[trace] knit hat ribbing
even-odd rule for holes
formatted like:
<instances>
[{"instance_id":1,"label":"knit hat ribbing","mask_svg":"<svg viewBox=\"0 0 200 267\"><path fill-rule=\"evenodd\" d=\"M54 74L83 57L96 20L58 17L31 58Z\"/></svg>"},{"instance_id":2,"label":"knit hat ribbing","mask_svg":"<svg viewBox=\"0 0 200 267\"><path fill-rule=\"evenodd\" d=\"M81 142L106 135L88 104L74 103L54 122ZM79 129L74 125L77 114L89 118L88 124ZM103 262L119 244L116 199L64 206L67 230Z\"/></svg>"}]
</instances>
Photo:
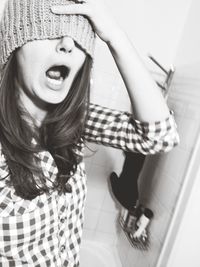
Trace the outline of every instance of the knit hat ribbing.
<instances>
[{"instance_id":1,"label":"knit hat ribbing","mask_svg":"<svg viewBox=\"0 0 200 267\"><path fill-rule=\"evenodd\" d=\"M0 23L0 64L3 65L7 62L9 57L14 50L25 44L29 41L47 39L52 39L59 38L63 36L69 36L73 38L89 55L93 57L94 52L95 34L92 27L87 18L81 15L56 15L51 12L50 7L54 5L64 5L75 2L68 0L8 0Z\"/></svg>"}]
</instances>

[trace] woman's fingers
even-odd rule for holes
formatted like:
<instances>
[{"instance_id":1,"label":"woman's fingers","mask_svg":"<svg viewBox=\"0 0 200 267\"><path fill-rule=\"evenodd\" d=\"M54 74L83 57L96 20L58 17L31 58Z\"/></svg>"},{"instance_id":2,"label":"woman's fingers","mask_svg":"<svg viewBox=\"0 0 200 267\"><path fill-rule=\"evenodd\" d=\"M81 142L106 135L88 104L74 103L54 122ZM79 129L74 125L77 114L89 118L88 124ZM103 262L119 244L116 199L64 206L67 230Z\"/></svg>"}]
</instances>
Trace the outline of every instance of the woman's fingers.
<instances>
[{"instance_id":1,"label":"woman's fingers","mask_svg":"<svg viewBox=\"0 0 200 267\"><path fill-rule=\"evenodd\" d=\"M65 5L55 5L51 7L51 11L56 14L61 15L83 15L87 17L90 21L93 26L95 31L97 34L103 41L108 42L112 39L112 36L118 29L119 28L115 21L110 14L110 9L109 12L103 0L77 0L74 2L72 2Z\"/></svg>"},{"instance_id":2,"label":"woman's fingers","mask_svg":"<svg viewBox=\"0 0 200 267\"><path fill-rule=\"evenodd\" d=\"M87 0L88 1L84 0L76 0L76 2L81 3L85 3L89 1Z\"/></svg>"},{"instance_id":3,"label":"woman's fingers","mask_svg":"<svg viewBox=\"0 0 200 267\"><path fill-rule=\"evenodd\" d=\"M88 6L84 1L83 3L77 4L61 5L52 6L51 9L52 12L56 14L63 15L61 14L70 15L80 14L83 15L88 15L89 17L89 12L90 8Z\"/></svg>"}]
</instances>

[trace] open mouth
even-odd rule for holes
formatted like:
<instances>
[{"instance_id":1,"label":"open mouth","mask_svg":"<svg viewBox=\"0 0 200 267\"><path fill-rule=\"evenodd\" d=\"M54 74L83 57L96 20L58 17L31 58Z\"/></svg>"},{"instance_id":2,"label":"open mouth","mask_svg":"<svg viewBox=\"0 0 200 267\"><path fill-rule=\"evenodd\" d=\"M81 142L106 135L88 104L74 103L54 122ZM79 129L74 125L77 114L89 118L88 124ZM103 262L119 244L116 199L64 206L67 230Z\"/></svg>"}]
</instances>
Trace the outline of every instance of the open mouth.
<instances>
[{"instance_id":1,"label":"open mouth","mask_svg":"<svg viewBox=\"0 0 200 267\"><path fill-rule=\"evenodd\" d=\"M49 83L56 86L59 85L61 85L68 76L70 71L71 70L67 67L63 65L53 66L46 71L46 76Z\"/></svg>"}]
</instances>

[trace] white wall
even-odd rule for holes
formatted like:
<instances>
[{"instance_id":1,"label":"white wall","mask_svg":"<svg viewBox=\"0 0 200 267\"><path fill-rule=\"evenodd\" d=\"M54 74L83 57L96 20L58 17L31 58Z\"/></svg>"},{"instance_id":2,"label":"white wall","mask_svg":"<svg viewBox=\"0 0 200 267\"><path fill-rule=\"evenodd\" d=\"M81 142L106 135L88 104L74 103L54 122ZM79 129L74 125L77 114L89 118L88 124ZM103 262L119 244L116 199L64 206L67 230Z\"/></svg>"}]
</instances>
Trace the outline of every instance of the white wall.
<instances>
[{"instance_id":1,"label":"white wall","mask_svg":"<svg viewBox=\"0 0 200 267\"><path fill-rule=\"evenodd\" d=\"M122 28L126 31L133 43L150 70L157 72L157 78L160 74L163 79L163 72L153 65L146 55L152 54L167 70L173 62L181 36L191 0L129 0L120 1L112 0L107 1L107 3L110 9ZM92 95L92 100L96 102L120 109L127 109L129 105L129 101L122 82L113 60L105 44L99 41L97 44L94 74L94 87Z\"/></svg>"},{"instance_id":2,"label":"white wall","mask_svg":"<svg viewBox=\"0 0 200 267\"><path fill-rule=\"evenodd\" d=\"M181 166L181 162L185 160L181 147L168 154L161 156L150 157L149 161L143 175L143 188L142 201L154 210L155 216L151 226L151 249L147 252L141 252L132 248L128 242L122 231L118 228L117 219L119 207L115 203L108 190L107 178L112 170L116 170L119 174L123 162L123 158L121 152L116 150L92 145L92 148L96 150L94 157L86 159L88 178L88 196L86 208L86 218L84 230L84 238L117 245L120 256L122 260L123 267L133 267L134 265L139 267L154 266L162 245L173 211L174 206L181 181L178 180L185 171ZM113 0L108 1L112 11L119 20L123 28L127 31L136 47L147 64L148 68L152 70L153 65L147 60L147 54L150 53L163 65L167 68L173 62L185 23L188 13L191 0L133 0L119 1ZM97 46L96 61L94 69L94 82L92 94L92 101L107 106L124 110L129 110L129 100L122 81L117 71L111 56L105 45L100 41ZM180 158L180 163L175 169L171 162L178 157ZM146 193L145 188L150 188ZM156 72L160 72L156 67Z\"/></svg>"},{"instance_id":3,"label":"white wall","mask_svg":"<svg viewBox=\"0 0 200 267\"><path fill-rule=\"evenodd\" d=\"M200 37L197 33L200 20L199 16L200 4L199 0L193 0L181 40L175 62L177 69L173 84L173 90L171 90L170 101L177 111L179 124L179 130L181 134L181 138L182 156L174 161L174 165L177 166L182 162L182 166L187 165L187 160L181 161L184 156L191 163L187 175L182 177L181 193L178 200L171 225L161 255L158 266L176 267L177 266L191 266L196 267L200 266L199 253L199 237L200 233L199 228L200 217L199 206L200 199L199 182L199 168L200 148L197 142L200 130L200 71L200 54L199 50L200 44ZM197 148L197 154L194 153Z\"/></svg>"},{"instance_id":4,"label":"white wall","mask_svg":"<svg viewBox=\"0 0 200 267\"><path fill-rule=\"evenodd\" d=\"M200 197L200 169L196 176L196 177L189 199L185 208L184 216L182 218L181 224L180 224L176 239L174 243L172 252L167 263L167 267L175 267L179 266L186 267L184 266L200 267L199 246L200 227L199 229L200 222L200 213L199 209Z\"/></svg>"},{"instance_id":5,"label":"white wall","mask_svg":"<svg viewBox=\"0 0 200 267\"><path fill-rule=\"evenodd\" d=\"M0 5L0 19L2 14L4 7L4 6L7 1L8 0L1 0Z\"/></svg>"}]
</instances>

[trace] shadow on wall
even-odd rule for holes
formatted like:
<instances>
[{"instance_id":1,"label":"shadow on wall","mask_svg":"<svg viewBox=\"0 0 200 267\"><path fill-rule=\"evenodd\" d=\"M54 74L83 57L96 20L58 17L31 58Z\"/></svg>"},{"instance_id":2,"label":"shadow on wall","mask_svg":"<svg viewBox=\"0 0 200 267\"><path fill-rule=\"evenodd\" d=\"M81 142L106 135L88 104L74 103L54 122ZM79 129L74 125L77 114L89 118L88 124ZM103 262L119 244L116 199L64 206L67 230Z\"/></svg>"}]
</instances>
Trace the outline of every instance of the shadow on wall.
<instances>
[{"instance_id":1,"label":"shadow on wall","mask_svg":"<svg viewBox=\"0 0 200 267\"><path fill-rule=\"evenodd\" d=\"M155 174L157 170L157 166L161 164L159 162L163 161L162 160L162 155L155 155L151 156L147 156L142 170L140 174L139 180L139 184L140 200L142 203L143 204L148 206L148 203L150 203L152 198L154 194L153 185L155 182L154 180Z\"/></svg>"}]
</instances>

